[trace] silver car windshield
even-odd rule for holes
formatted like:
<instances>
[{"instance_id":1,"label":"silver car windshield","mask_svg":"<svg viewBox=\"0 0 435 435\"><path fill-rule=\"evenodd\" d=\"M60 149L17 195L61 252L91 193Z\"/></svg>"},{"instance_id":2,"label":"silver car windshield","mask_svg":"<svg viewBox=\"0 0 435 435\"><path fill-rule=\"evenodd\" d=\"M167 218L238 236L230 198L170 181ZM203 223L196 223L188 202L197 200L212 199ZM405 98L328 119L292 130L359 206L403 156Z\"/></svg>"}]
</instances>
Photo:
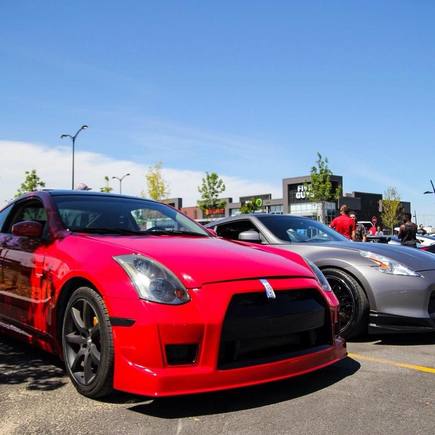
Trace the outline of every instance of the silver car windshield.
<instances>
[{"instance_id":1,"label":"silver car windshield","mask_svg":"<svg viewBox=\"0 0 435 435\"><path fill-rule=\"evenodd\" d=\"M274 215L269 216L257 216L258 220L262 222L276 237L285 242L298 243L319 243L335 241L349 241L345 237L341 235L327 226L311 219L284 215L280 216Z\"/></svg>"}]
</instances>

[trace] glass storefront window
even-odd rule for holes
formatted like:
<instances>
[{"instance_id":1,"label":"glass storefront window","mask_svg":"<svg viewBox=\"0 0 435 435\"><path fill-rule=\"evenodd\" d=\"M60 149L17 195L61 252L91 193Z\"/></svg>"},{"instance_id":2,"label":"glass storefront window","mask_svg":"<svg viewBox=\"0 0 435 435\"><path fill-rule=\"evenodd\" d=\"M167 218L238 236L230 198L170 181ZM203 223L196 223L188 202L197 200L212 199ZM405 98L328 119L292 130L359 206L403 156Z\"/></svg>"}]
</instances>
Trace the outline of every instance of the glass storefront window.
<instances>
[{"instance_id":1,"label":"glass storefront window","mask_svg":"<svg viewBox=\"0 0 435 435\"><path fill-rule=\"evenodd\" d=\"M320 203L315 203L305 202L303 203L296 203L290 204L290 214L292 214L298 216L308 217L313 219L317 219L318 213L320 210Z\"/></svg>"},{"instance_id":2,"label":"glass storefront window","mask_svg":"<svg viewBox=\"0 0 435 435\"><path fill-rule=\"evenodd\" d=\"M270 207L269 205L268 213L273 214L283 214L283 205L271 205Z\"/></svg>"},{"instance_id":3,"label":"glass storefront window","mask_svg":"<svg viewBox=\"0 0 435 435\"><path fill-rule=\"evenodd\" d=\"M310 202L306 202L302 203L298 203L290 204L290 214L298 216L306 217L318 220L322 212L322 203L318 202L314 203ZM334 202L324 202L324 211L329 222L331 216L335 216L336 212L336 206Z\"/></svg>"}]
</instances>

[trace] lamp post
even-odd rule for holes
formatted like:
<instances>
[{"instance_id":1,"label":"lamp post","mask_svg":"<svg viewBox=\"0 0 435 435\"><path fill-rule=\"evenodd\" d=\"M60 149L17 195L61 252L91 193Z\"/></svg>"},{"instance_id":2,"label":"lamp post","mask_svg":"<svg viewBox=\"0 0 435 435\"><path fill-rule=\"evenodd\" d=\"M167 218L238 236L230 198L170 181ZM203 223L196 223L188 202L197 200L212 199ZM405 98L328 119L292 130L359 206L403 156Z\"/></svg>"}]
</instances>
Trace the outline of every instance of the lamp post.
<instances>
[{"instance_id":1,"label":"lamp post","mask_svg":"<svg viewBox=\"0 0 435 435\"><path fill-rule=\"evenodd\" d=\"M63 134L59 137L62 139L69 137L72 141L72 190L74 190L74 184L75 156L75 141L79 133L83 130L88 128L88 126L86 125L82 125L79 129L74 135L67 134Z\"/></svg>"},{"instance_id":2,"label":"lamp post","mask_svg":"<svg viewBox=\"0 0 435 435\"><path fill-rule=\"evenodd\" d=\"M117 179L119 182L119 193L122 194L122 181L128 176L130 176L130 173L127 173L121 177L113 176L112 175L112 179Z\"/></svg>"},{"instance_id":3,"label":"lamp post","mask_svg":"<svg viewBox=\"0 0 435 435\"><path fill-rule=\"evenodd\" d=\"M431 185L432 187L432 191L425 191L424 194L435 194L435 188L434 184L432 180L430 180Z\"/></svg>"}]
</instances>

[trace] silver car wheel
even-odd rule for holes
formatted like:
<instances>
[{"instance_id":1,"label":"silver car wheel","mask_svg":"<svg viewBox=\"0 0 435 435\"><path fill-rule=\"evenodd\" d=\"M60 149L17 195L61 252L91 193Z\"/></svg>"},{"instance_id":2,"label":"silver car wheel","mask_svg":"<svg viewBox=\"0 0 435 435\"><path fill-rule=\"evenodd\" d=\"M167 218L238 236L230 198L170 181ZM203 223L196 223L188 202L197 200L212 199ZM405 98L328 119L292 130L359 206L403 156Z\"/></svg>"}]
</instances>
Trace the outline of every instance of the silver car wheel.
<instances>
[{"instance_id":1,"label":"silver car wheel","mask_svg":"<svg viewBox=\"0 0 435 435\"><path fill-rule=\"evenodd\" d=\"M325 276L330 284L333 291L340 303L339 313L340 327L340 335L346 338L352 338L367 332L369 304L365 293L362 287L356 279L348 273L340 269L332 268L327 268L322 270Z\"/></svg>"}]
</instances>

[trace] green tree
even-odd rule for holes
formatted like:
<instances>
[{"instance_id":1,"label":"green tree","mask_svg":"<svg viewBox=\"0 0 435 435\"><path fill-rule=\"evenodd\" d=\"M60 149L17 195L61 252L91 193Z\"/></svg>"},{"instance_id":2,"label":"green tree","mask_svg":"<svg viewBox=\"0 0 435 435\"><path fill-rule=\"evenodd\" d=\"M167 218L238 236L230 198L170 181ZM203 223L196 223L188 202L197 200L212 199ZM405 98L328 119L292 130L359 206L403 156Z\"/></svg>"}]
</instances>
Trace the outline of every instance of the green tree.
<instances>
[{"instance_id":1,"label":"green tree","mask_svg":"<svg viewBox=\"0 0 435 435\"><path fill-rule=\"evenodd\" d=\"M330 178L333 174L328 165L328 161L327 157L323 158L321 154L317 152L317 158L316 165L311 167L311 183L308 188L308 196L310 200L314 202L327 201L333 201L338 200L341 194L341 190L340 187L333 189Z\"/></svg>"},{"instance_id":2,"label":"green tree","mask_svg":"<svg viewBox=\"0 0 435 435\"><path fill-rule=\"evenodd\" d=\"M113 189L110 185L109 186L110 180L108 176L105 176L104 178L105 182L105 186L104 186L100 188L100 192L110 193Z\"/></svg>"},{"instance_id":3,"label":"green tree","mask_svg":"<svg viewBox=\"0 0 435 435\"><path fill-rule=\"evenodd\" d=\"M30 170L32 171L25 171L25 178L24 182L23 182L15 195L15 197L17 197L25 193L34 191L38 189L38 188L42 188L45 187L45 182L41 180L39 176L37 174L35 169Z\"/></svg>"},{"instance_id":4,"label":"green tree","mask_svg":"<svg viewBox=\"0 0 435 435\"><path fill-rule=\"evenodd\" d=\"M398 223L399 219L400 203L401 202L400 195L396 187L391 186L387 188L387 189L384 193L382 201L382 211L381 216L383 224L392 231L392 235L394 232L394 228Z\"/></svg>"},{"instance_id":5,"label":"green tree","mask_svg":"<svg viewBox=\"0 0 435 435\"><path fill-rule=\"evenodd\" d=\"M162 175L162 162L157 162L157 163L149 167L146 177L147 189L149 197L154 200L159 201L165 198L169 195L169 185L164 179Z\"/></svg>"},{"instance_id":6,"label":"green tree","mask_svg":"<svg viewBox=\"0 0 435 435\"><path fill-rule=\"evenodd\" d=\"M201 195L201 199L198 201L198 205L203 211L212 209L216 209L225 207L225 201L219 199L219 195L224 192L226 188L223 180L219 177L217 173L213 172L210 173L206 172L206 176L202 178L201 186L198 187L198 190Z\"/></svg>"},{"instance_id":7,"label":"green tree","mask_svg":"<svg viewBox=\"0 0 435 435\"><path fill-rule=\"evenodd\" d=\"M255 199L247 201L240 207L240 212L244 214L254 213L262 208L263 202L261 198L255 198Z\"/></svg>"},{"instance_id":8,"label":"green tree","mask_svg":"<svg viewBox=\"0 0 435 435\"><path fill-rule=\"evenodd\" d=\"M321 204L320 216L319 217L321 222L325 222L325 201L334 201L338 200L341 194L341 188L339 187L334 189L330 180L332 173L329 167L327 157L324 158L318 151L317 156L316 165L312 166L311 171L311 182L304 185L307 192L307 198L312 202L316 202Z\"/></svg>"}]
</instances>

